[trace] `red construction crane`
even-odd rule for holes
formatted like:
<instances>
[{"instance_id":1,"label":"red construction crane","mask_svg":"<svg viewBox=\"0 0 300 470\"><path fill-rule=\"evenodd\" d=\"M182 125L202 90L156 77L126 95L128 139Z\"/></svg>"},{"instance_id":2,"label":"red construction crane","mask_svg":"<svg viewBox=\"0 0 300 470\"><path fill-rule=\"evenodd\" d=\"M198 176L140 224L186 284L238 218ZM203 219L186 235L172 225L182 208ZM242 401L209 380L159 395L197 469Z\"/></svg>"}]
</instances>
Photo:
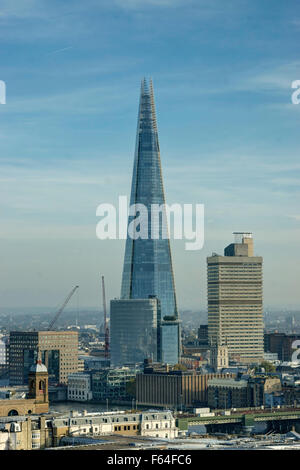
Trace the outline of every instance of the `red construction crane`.
<instances>
[{"instance_id":1,"label":"red construction crane","mask_svg":"<svg viewBox=\"0 0 300 470\"><path fill-rule=\"evenodd\" d=\"M108 358L109 356L109 330L107 322L106 300L105 289L104 276L102 276L102 294L103 304L104 318L104 322L105 342L105 358Z\"/></svg>"},{"instance_id":2,"label":"red construction crane","mask_svg":"<svg viewBox=\"0 0 300 470\"><path fill-rule=\"evenodd\" d=\"M65 300L63 304L57 312L54 318L51 322L47 330L50 331L60 315L63 311L69 301L75 292L79 287L80 286L75 286L72 290L68 295Z\"/></svg>"}]
</instances>

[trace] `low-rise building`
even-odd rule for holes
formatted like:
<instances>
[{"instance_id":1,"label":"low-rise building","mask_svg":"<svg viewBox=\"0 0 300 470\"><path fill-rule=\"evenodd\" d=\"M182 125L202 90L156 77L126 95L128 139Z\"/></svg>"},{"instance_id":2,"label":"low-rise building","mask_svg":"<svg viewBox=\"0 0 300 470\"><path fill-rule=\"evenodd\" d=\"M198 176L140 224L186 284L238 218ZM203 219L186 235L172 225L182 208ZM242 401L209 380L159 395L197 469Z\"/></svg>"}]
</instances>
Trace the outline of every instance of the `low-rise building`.
<instances>
[{"instance_id":1,"label":"low-rise building","mask_svg":"<svg viewBox=\"0 0 300 470\"><path fill-rule=\"evenodd\" d=\"M276 394L280 393L282 388L280 378L276 376L255 376L251 377L246 374L239 380L227 379L211 379L208 383L208 405L214 408L235 408L254 407L269 406L272 401L271 394ZM278 404L281 404L281 399L277 399L274 395L274 403L278 401Z\"/></svg>"},{"instance_id":2,"label":"low-rise building","mask_svg":"<svg viewBox=\"0 0 300 470\"><path fill-rule=\"evenodd\" d=\"M300 387L289 386L285 386L282 390L284 397L284 401L285 405L290 406L299 406L300 404Z\"/></svg>"},{"instance_id":3,"label":"low-rise building","mask_svg":"<svg viewBox=\"0 0 300 470\"><path fill-rule=\"evenodd\" d=\"M68 376L68 400L73 401L90 401L92 398L91 382L91 378L90 374L86 373L75 373Z\"/></svg>"},{"instance_id":4,"label":"low-rise building","mask_svg":"<svg viewBox=\"0 0 300 470\"><path fill-rule=\"evenodd\" d=\"M248 382L245 380L241 380L218 378L213 378L208 381L208 404L211 408L220 409L242 408L248 406Z\"/></svg>"},{"instance_id":5,"label":"low-rise building","mask_svg":"<svg viewBox=\"0 0 300 470\"><path fill-rule=\"evenodd\" d=\"M265 393L265 406L269 408L278 407L282 406L285 404L285 400L283 392L272 392L270 393Z\"/></svg>"},{"instance_id":6,"label":"low-rise building","mask_svg":"<svg viewBox=\"0 0 300 470\"><path fill-rule=\"evenodd\" d=\"M248 384L249 392L249 406L254 407L263 406L261 405L266 405L265 395L270 394L276 392L281 392L282 387L280 378L275 376L255 376L249 378Z\"/></svg>"},{"instance_id":7,"label":"low-rise building","mask_svg":"<svg viewBox=\"0 0 300 470\"><path fill-rule=\"evenodd\" d=\"M172 407L183 408L206 405L208 400L207 387L208 381L213 378L224 378L233 377L232 374L213 373L201 374L194 371L189 371L171 370L168 372L160 371L154 368L152 369L148 367L143 374L137 374L136 379L136 400L139 405L150 406Z\"/></svg>"},{"instance_id":8,"label":"low-rise building","mask_svg":"<svg viewBox=\"0 0 300 470\"><path fill-rule=\"evenodd\" d=\"M135 435L162 438L177 438L178 432L173 414L169 411L160 411L154 411L136 412L115 412L91 413L83 412L82 414L73 412L71 416L55 418L53 420L53 431L55 438L55 445L59 445L60 439L64 436L98 436L118 434L126 436L131 436Z\"/></svg>"},{"instance_id":9,"label":"low-rise building","mask_svg":"<svg viewBox=\"0 0 300 470\"><path fill-rule=\"evenodd\" d=\"M12 417L0 418L0 450L22 450L43 449L47 447L52 447L53 443L52 422L52 418L44 416L39 417L19 416L10 416Z\"/></svg>"},{"instance_id":10,"label":"low-rise building","mask_svg":"<svg viewBox=\"0 0 300 470\"><path fill-rule=\"evenodd\" d=\"M15 416L0 418L0 450L22 450L43 449L51 447L57 447L63 443L65 437L70 438L83 437L90 438L90 443L97 442L97 437L102 436L118 435L127 436L143 436L147 437L172 439L178 437L178 430L174 417L170 411L156 411L151 410L140 412L127 412L123 411L102 413L72 412L66 416L62 415L58 417L48 413L44 416Z\"/></svg>"},{"instance_id":11,"label":"low-rise building","mask_svg":"<svg viewBox=\"0 0 300 470\"><path fill-rule=\"evenodd\" d=\"M123 367L119 368L112 368L92 373L92 386L93 400L101 402L108 400L111 402L115 402L132 400L135 396L135 381L137 372L136 368ZM133 385L133 390L130 390L129 384Z\"/></svg>"}]
</instances>

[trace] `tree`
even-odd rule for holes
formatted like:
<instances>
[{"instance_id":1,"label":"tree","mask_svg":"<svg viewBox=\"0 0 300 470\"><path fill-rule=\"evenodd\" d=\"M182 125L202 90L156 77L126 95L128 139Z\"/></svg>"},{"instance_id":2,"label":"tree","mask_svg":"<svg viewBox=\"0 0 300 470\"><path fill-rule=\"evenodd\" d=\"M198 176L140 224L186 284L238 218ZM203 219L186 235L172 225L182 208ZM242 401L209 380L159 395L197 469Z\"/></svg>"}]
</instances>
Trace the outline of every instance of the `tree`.
<instances>
[{"instance_id":1,"label":"tree","mask_svg":"<svg viewBox=\"0 0 300 470\"><path fill-rule=\"evenodd\" d=\"M134 398L136 397L136 379L132 378L126 384L126 393L129 397Z\"/></svg>"},{"instance_id":2,"label":"tree","mask_svg":"<svg viewBox=\"0 0 300 470\"><path fill-rule=\"evenodd\" d=\"M187 367L185 365L181 364L177 363L179 364L174 365L173 370L176 370L187 371Z\"/></svg>"},{"instance_id":3,"label":"tree","mask_svg":"<svg viewBox=\"0 0 300 470\"><path fill-rule=\"evenodd\" d=\"M262 361L259 367L260 368L264 368L265 372L268 373L275 372L276 370L276 366L271 363L272 362L266 361Z\"/></svg>"}]
</instances>

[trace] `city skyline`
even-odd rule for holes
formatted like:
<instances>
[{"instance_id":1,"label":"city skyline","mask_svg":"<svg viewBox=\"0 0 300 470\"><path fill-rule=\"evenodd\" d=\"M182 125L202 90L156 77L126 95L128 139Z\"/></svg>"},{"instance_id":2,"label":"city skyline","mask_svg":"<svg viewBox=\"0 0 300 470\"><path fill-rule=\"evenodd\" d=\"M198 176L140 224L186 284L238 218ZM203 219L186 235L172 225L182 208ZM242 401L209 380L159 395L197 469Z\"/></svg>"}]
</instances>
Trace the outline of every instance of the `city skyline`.
<instances>
[{"instance_id":1,"label":"city skyline","mask_svg":"<svg viewBox=\"0 0 300 470\"><path fill-rule=\"evenodd\" d=\"M0 77L0 450L100 451L104 466L191 465L202 450L300 450L300 170L299 147L300 115L300 63L298 47L300 34L300 2L294 0L79 0L0 0L1 73Z\"/></svg>"},{"instance_id":2,"label":"city skyline","mask_svg":"<svg viewBox=\"0 0 300 470\"><path fill-rule=\"evenodd\" d=\"M167 202L204 203L206 212L204 249L194 253L185 251L183 241L171 241L178 308L204 309L206 305L206 257L213 251L221 253L233 231L249 230L254 233L257 254L264 257L264 304L268 306L294 308L299 306L298 280L300 275L299 250L299 146L300 106L291 103L292 82L300 78L300 65L295 46L299 37L300 7L289 1L270 8L267 1L240 2L232 1L229 8L221 1L208 2L188 1L113 1L97 5L91 0L84 7L76 0L71 9L54 1L40 3L33 0L28 4L4 2L1 12L2 67L0 79L7 84L6 105L0 105L1 121L1 225L0 229L2 265L0 291L2 308L48 306L57 305L72 285L80 284L80 306L97 307L101 305L99 274L105 274L108 298L118 297L125 243L121 241L100 241L95 237L96 208L100 202L116 202L116 187L120 194L128 194L130 185L138 83L142 76L152 75L156 92L158 120Z\"/></svg>"}]
</instances>

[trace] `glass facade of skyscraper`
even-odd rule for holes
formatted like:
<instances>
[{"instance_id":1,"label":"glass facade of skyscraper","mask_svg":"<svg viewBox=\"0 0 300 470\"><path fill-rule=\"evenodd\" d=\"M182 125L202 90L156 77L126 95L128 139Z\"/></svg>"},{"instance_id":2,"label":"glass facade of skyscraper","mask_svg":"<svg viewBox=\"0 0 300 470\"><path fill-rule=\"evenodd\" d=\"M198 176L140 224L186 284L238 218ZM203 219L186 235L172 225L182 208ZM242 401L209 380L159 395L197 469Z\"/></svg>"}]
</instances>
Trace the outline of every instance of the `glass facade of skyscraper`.
<instances>
[{"instance_id":1,"label":"glass facade of skyscraper","mask_svg":"<svg viewBox=\"0 0 300 470\"><path fill-rule=\"evenodd\" d=\"M161 324L160 333L160 362L167 364L177 364L179 361L180 329L179 322L165 322Z\"/></svg>"},{"instance_id":2,"label":"glass facade of skyscraper","mask_svg":"<svg viewBox=\"0 0 300 470\"><path fill-rule=\"evenodd\" d=\"M158 317L160 316L159 303L156 298L150 298L148 299L139 299L111 300L110 313L111 340L110 344L111 358L111 362L112 366L131 364L143 362L147 358L151 358L155 363L158 359L157 355L158 349Z\"/></svg>"},{"instance_id":3,"label":"glass facade of skyscraper","mask_svg":"<svg viewBox=\"0 0 300 470\"><path fill-rule=\"evenodd\" d=\"M134 166L133 171L131 197L130 204L142 204L148 209L148 238L138 238L134 240L128 236L126 243L121 295L121 299L146 299L151 295L155 295L161 302L161 317L170 316L178 317L169 238L163 238L161 222L159 226L157 239L151 239L151 204L165 204L157 126L152 85L143 80L141 88ZM129 216L128 225L134 220L136 216ZM159 219L165 217L164 211Z\"/></svg>"}]
</instances>

